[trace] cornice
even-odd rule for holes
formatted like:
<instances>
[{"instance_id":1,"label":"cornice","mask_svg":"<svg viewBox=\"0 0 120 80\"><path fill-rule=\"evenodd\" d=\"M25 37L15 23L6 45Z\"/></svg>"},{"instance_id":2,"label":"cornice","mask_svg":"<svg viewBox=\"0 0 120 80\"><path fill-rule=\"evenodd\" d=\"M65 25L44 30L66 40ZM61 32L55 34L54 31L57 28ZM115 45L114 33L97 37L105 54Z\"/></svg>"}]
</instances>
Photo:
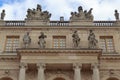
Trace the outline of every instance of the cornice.
<instances>
[{"instance_id":1,"label":"cornice","mask_svg":"<svg viewBox=\"0 0 120 80\"><path fill-rule=\"evenodd\" d=\"M16 56L6 55L0 55L0 61L19 61L19 56L15 55Z\"/></svg>"},{"instance_id":2,"label":"cornice","mask_svg":"<svg viewBox=\"0 0 120 80\"><path fill-rule=\"evenodd\" d=\"M102 55L100 58L100 60L120 60L120 55L118 54L110 54L108 55Z\"/></svg>"},{"instance_id":3,"label":"cornice","mask_svg":"<svg viewBox=\"0 0 120 80\"><path fill-rule=\"evenodd\" d=\"M27 49L23 48L19 48L21 49L17 49L18 56L19 55L26 55L30 54L35 55L36 54L47 55L45 56L50 55L90 55L88 56L93 55L99 55L103 52L102 51L101 49L91 49L85 48L83 49L79 48L81 49L68 48L60 49L62 48L57 49L49 48L42 49L38 48L29 48Z\"/></svg>"}]
</instances>

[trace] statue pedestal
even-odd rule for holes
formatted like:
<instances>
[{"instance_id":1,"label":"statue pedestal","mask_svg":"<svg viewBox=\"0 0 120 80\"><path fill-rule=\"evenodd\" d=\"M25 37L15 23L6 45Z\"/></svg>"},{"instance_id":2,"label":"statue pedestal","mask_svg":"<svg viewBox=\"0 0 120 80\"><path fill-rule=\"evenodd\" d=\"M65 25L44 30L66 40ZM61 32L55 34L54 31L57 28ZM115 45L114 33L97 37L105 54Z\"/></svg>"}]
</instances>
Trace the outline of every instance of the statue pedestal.
<instances>
[{"instance_id":1,"label":"statue pedestal","mask_svg":"<svg viewBox=\"0 0 120 80\"><path fill-rule=\"evenodd\" d=\"M70 25L75 26L81 26L79 25L84 26L89 26L94 25L92 20L72 20L74 21L70 21Z\"/></svg>"},{"instance_id":2,"label":"statue pedestal","mask_svg":"<svg viewBox=\"0 0 120 80\"><path fill-rule=\"evenodd\" d=\"M41 26L39 25L44 26L49 24L49 21L37 20L26 20L26 24L24 25L29 26L36 26L34 25L39 26Z\"/></svg>"},{"instance_id":3,"label":"statue pedestal","mask_svg":"<svg viewBox=\"0 0 120 80\"><path fill-rule=\"evenodd\" d=\"M120 20L119 20L115 22L115 25L120 26Z\"/></svg>"},{"instance_id":4,"label":"statue pedestal","mask_svg":"<svg viewBox=\"0 0 120 80\"><path fill-rule=\"evenodd\" d=\"M4 20L0 20L0 26L1 26L5 25L5 21Z\"/></svg>"}]
</instances>

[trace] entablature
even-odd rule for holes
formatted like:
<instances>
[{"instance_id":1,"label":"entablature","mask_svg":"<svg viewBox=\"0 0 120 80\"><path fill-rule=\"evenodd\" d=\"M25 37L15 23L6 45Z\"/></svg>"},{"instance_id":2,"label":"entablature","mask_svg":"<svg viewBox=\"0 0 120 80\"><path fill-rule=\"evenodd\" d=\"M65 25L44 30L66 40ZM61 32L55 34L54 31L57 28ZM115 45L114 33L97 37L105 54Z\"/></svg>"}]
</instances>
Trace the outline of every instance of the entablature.
<instances>
[{"instance_id":1,"label":"entablature","mask_svg":"<svg viewBox=\"0 0 120 80\"><path fill-rule=\"evenodd\" d=\"M39 54L52 55L60 54L63 55L61 54L68 55L98 55L99 56L102 52L102 50L100 49L94 49L82 48L78 49L80 48L63 48L65 49L59 48L47 48L43 49L37 48L21 48L17 49L17 51L18 55L22 55L26 54L24 55L30 54L34 54L32 55Z\"/></svg>"},{"instance_id":2,"label":"entablature","mask_svg":"<svg viewBox=\"0 0 120 80\"><path fill-rule=\"evenodd\" d=\"M100 60L120 60L120 54L103 54L105 55L101 55Z\"/></svg>"}]
</instances>

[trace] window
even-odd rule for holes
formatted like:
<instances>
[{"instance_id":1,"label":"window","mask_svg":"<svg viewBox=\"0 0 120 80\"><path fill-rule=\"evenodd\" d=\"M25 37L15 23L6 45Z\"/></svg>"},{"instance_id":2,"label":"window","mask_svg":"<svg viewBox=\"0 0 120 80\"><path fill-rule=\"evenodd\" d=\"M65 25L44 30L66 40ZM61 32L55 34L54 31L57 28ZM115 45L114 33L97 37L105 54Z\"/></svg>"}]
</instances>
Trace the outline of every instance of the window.
<instances>
[{"instance_id":1,"label":"window","mask_svg":"<svg viewBox=\"0 0 120 80\"><path fill-rule=\"evenodd\" d=\"M6 42L5 51L8 52L12 52L16 51L16 50L19 46L19 36L7 36L6 38Z\"/></svg>"},{"instance_id":2,"label":"window","mask_svg":"<svg viewBox=\"0 0 120 80\"><path fill-rule=\"evenodd\" d=\"M64 36L53 36L53 48L65 48L66 46L66 37Z\"/></svg>"},{"instance_id":3,"label":"window","mask_svg":"<svg viewBox=\"0 0 120 80\"><path fill-rule=\"evenodd\" d=\"M111 36L100 36L100 48L104 49L103 50L103 52L114 52L114 50L113 37Z\"/></svg>"}]
</instances>

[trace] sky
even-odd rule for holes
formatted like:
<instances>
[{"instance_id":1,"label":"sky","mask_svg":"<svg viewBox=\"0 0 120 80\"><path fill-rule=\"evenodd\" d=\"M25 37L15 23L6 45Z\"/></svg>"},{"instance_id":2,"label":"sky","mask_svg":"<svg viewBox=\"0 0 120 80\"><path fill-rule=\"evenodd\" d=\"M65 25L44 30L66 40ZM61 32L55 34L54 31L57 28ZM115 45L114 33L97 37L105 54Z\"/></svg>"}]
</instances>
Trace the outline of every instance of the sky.
<instances>
[{"instance_id":1,"label":"sky","mask_svg":"<svg viewBox=\"0 0 120 80\"><path fill-rule=\"evenodd\" d=\"M59 20L60 16L64 16L65 21L66 20L70 20L69 19L71 15L71 12L75 12L75 11L77 12L78 11L78 7L81 6L83 7L83 10L90 10L88 9L93 8L92 15L93 13L94 19L95 20L115 20L114 13L115 9L117 9L119 13L120 11L120 0L0 0L0 14L4 8L5 9L6 17L5 15L5 20L24 20L26 17L28 7L29 8L31 9L36 8L37 4L40 4L42 7L42 11L47 11L45 10L50 11L48 12L52 14L52 15L50 19L51 20Z\"/></svg>"}]
</instances>

